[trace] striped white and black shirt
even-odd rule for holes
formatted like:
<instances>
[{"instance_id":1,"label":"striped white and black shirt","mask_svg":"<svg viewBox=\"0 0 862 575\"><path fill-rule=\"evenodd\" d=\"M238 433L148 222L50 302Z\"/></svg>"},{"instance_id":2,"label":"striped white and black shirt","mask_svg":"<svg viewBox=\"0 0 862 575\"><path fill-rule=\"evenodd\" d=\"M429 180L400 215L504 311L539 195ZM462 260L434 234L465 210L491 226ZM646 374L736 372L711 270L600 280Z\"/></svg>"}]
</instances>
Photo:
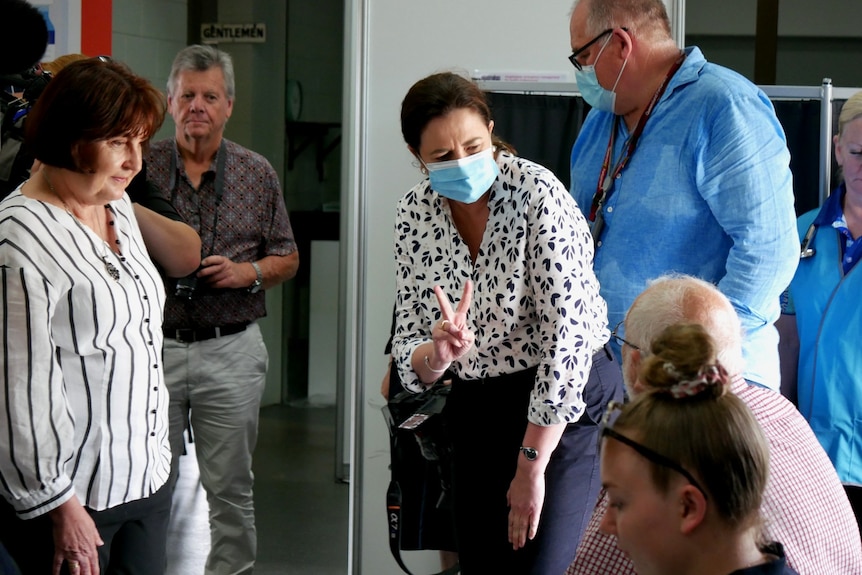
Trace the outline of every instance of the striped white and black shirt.
<instances>
[{"instance_id":1,"label":"striped white and black shirt","mask_svg":"<svg viewBox=\"0 0 862 575\"><path fill-rule=\"evenodd\" d=\"M151 495L166 482L171 467L168 434L168 397L161 364L164 287L158 272L147 253L128 196L111 203L121 255L109 250L102 240L63 209L25 197L17 190L0 203L0 365L0 490L22 519L33 518L61 505L74 494L87 508L101 510ZM121 272L118 281L109 276L103 256Z\"/></svg>"}]
</instances>

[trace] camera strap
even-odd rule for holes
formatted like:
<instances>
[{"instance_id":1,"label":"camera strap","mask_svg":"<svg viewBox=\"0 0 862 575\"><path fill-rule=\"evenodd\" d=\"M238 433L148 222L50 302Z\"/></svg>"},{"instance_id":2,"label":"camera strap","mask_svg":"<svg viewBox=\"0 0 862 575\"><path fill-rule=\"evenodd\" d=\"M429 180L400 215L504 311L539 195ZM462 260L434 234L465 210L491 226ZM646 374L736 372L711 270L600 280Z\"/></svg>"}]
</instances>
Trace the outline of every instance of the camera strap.
<instances>
[{"instance_id":1,"label":"camera strap","mask_svg":"<svg viewBox=\"0 0 862 575\"><path fill-rule=\"evenodd\" d=\"M398 482L393 480L389 485L386 496L388 524L389 524L389 545L391 553L396 562L403 571L408 575L413 575L401 558L401 513L402 495L400 486ZM460 570L460 563L437 573L434 575L456 575Z\"/></svg>"},{"instance_id":2,"label":"camera strap","mask_svg":"<svg viewBox=\"0 0 862 575\"><path fill-rule=\"evenodd\" d=\"M222 138L217 154L215 180L214 179L215 201L215 205L212 228L212 240L208 254L213 253L215 247L216 233L219 217L219 207L224 194L225 169L226 159L226 146L224 138ZM175 141L174 153L171 155L169 184L169 188L171 192L171 201L176 207L176 201L178 181L177 175L179 150ZM203 230L197 230L199 234Z\"/></svg>"}]
</instances>

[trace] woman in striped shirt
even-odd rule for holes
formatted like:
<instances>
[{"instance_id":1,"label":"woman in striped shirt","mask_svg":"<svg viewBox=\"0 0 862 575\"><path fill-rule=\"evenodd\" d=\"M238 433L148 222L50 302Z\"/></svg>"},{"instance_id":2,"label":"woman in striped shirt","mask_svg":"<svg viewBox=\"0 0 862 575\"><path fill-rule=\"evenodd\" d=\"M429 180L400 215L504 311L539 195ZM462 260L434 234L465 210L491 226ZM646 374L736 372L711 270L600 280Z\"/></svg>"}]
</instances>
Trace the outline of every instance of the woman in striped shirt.
<instances>
[{"instance_id":1,"label":"woman in striped shirt","mask_svg":"<svg viewBox=\"0 0 862 575\"><path fill-rule=\"evenodd\" d=\"M131 73L125 65L93 58L68 65L48 84L29 116L25 140L42 167L0 204L0 351L2 374L0 396L0 490L6 502L0 502L0 537L25 573L58 573L64 565L72 575L105 572L163 573L165 562L165 537L170 509L167 398L161 363L164 288L159 273L149 257L125 189L141 167L142 148L162 123L165 107L163 98L149 82Z\"/></svg>"}]
</instances>

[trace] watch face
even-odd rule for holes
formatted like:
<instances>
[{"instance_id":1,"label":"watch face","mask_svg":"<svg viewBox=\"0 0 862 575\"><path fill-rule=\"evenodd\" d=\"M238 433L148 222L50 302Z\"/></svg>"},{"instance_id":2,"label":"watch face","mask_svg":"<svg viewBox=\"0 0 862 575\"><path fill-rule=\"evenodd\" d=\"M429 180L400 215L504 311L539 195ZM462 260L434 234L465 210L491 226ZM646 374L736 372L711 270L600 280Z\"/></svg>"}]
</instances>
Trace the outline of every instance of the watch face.
<instances>
[{"instance_id":1,"label":"watch face","mask_svg":"<svg viewBox=\"0 0 862 575\"><path fill-rule=\"evenodd\" d=\"M528 460L532 461L536 459L538 455L537 449L530 447L521 447L520 449Z\"/></svg>"}]
</instances>

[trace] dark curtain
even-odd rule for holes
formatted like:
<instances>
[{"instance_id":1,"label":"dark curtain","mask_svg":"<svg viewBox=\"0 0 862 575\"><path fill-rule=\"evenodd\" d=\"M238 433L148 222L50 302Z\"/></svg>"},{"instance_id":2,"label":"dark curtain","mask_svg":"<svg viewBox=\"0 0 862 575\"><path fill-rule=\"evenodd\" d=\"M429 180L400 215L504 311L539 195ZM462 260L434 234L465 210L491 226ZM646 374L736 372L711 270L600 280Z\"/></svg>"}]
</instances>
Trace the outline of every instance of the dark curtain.
<instances>
[{"instance_id":1,"label":"dark curtain","mask_svg":"<svg viewBox=\"0 0 862 575\"><path fill-rule=\"evenodd\" d=\"M790 167L792 171L796 213L800 215L819 206L819 168L821 151L820 142L820 118L821 104L820 100L774 100L773 103L777 116L785 131L791 156Z\"/></svg>"},{"instance_id":2,"label":"dark curtain","mask_svg":"<svg viewBox=\"0 0 862 575\"><path fill-rule=\"evenodd\" d=\"M520 156L535 162L551 170L568 189L570 181L570 158L572 146L581 127L589 107L580 96L563 95L559 96L548 95L497 93L488 93L495 122L494 133L515 148Z\"/></svg>"},{"instance_id":3,"label":"dark curtain","mask_svg":"<svg viewBox=\"0 0 862 575\"><path fill-rule=\"evenodd\" d=\"M838 132L838 124L840 111L847 99L832 100L832 133L834 137ZM834 151L834 147L833 145L831 180L831 190L834 190L840 183L842 179L839 168L835 159ZM831 140L829 145L832 145Z\"/></svg>"},{"instance_id":4,"label":"dark curtain","mask_svg":"<svg viewBox=\"0 0 862 575\"><path fill-rule=\"evenodd\" d=\"M570 160L571 148L590 108L580 96L501 93L489 92L495 124L495 134L513 146L521 156L551 169L568 189L570 181ZM798 215L819 206L820 110L820 100L774 100L774 104L777 116L785 131L791 156L790 165L794 180L795 207ZM833 105L833 134L837 132L837 118L844 100L834 100ZM837 183L837 166L833 160L832 172L833 188Z\"/></svg>"}]
</instances>

